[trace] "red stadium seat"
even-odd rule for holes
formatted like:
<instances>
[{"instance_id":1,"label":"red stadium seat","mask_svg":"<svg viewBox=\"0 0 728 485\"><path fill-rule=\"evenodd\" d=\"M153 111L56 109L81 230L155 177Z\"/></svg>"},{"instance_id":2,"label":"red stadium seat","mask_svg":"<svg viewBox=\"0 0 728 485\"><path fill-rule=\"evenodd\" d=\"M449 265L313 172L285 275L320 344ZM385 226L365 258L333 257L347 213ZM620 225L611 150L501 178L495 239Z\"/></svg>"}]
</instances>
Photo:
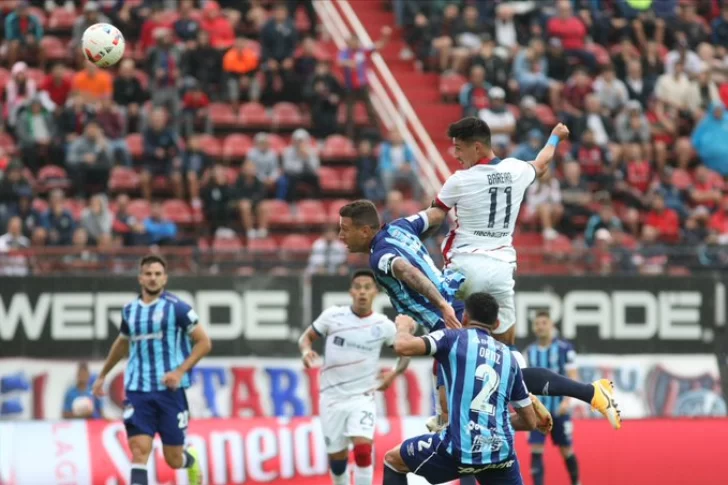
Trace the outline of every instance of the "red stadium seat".
<instances>
[{"instance_id":1,"label":"red stadium seat","mask_svg":"<svg viewBox=\"0 0 728 485\"><path fill-rule=\"evenodd\" d=\"M674 170L671 177L671 181L672 185L679 190L685 190L692 186L693 182L691 175L687 171L679 168Z\"/></svg>"},{"instance_id":2,"label":"red stadium seat","mask_svg":"<svg viewBox=\"0 0 728 485\"><path fill-rule=\"evenodd\" d=\"M354 106L354 121L356 126L365 126L369 125L369 119L367 111L365 106L363 102L357 102ZM346 114L346 105L342 103L339 108L337 115L337 120L339 124L344 125L347 121Z\"/></svg>"},{"instance_id":3,"label":"red stadium seat","mask_svg":"<svg viewBox=\"0 0 728 485\"><path fill-rule=\"evenodd\" d=\"M326 140L321 155L321 159L325 161L338 161L351 160L357 157L357 153L351 140L341 135L330 135Z\"/></svg>"},{"instance_id":4,"label":"red stadium seat","mask_svg":"<svg viewBox=\"0 0 728 485\"><path fill-rule=\"evenodd\" d=\"M293 221L289 205L285 201L277 200L267 200L263 202L266 206L266 210L269 215L269 221L272 226L285 226L290 225Z\"/></svg>"},{"instance_id":5,"label":"red stadium seat","mask_svg":"<svg viewBox=\"0 0 728 485\"><path fill-rule=\"evenodd\" d=\"M338 224L340 219L339 212L339 209L352 201L345 199L336 199L329 204L328 213L328 219L329 223Z\"/></svg>"},{"instance_id":6,"label":"red stadium seat","mask_svg":"<svg viewBox=\"0 0 728 485\"><path fill-rule=\"evenodd\" d=\"M86 207L86 201L73 198L68 198L64 204L64 208L70 212L74 220L78 221L81 217L83 211Z\"/></svg>"},{"instance_id":7,"label":"red stadium seat","mask_svg":"<svg viewBox=\"0 0 728 485\"><path fill-rule=\"evenodd\" d=\"M611 61L610 55L607 49L601 45L594 43L590 43L585 46L587 52L591 52L595 57L599 65L609 65Z\"/></svg>"},{"instance_id":8,"label":"red stadium seat","mask_svg":"<svg viewBox=\"0 0 728 485\"><path fill-rule=\"evenodd\" d=\"M6 86L7 83L11 77L10 73L7 69L0 67L0 86Z\"/></svg>"},{"instance_id":9,"label":"red stadium seat","mask_svg":"<svg viewBox=\"0 0 728 485\"><path fill-rule=\"evenodd\" d=\"M61 167L52 165L48 165L43 167L39 170L37 179L40 191L47 191L58 188L62 189L66 189L70 187L70 181L65 170Z\"/></svg>"},{"instance_id":10,"label":"red stadium seat","mask_svg":"<svg viewBox=\"0 0 728 485\"><path fill-rule=\"evenodd\" d=\"M341 188L341 184L338 171L329 167L320 167L318 172L320 183L321 190L325 193L335 192L339 192Z\"/></svg>"},{"instance_id":11,"label":"red stadium seat","mask_svg":"<svg viewBox=\"0 0 728 485\"><path fill-rule=\"evenodd\" d=\"M266 238L264 239L253 239L249 240L247 246L248 252L255 254L268 253L274 253L278 250L278 246L273 238Z\"/></svg>"},{"instance_id":12,"label":"red stadium seat","mask_svg":"<svg viewBox=\"0 0 728 485\"><path fill-rule=\"evenodd\" d=\"M169 200L165 200L162 205L163 217L172 221L178 224L189 224L193 222L192 212L189 206L185 201L177 199L173 199Z\"/></svg>"},{"instance_id":13,"label":"red stadium seat","mask_svg":"<svg viewBox=\"0 0 728 485\"><path fill-rule=\"evenodd\" d=\"M49 30L54 31L70 31L72 28L76 20L76 16L75 12L71 12L63 8L56 8L51 13L47 23Z\"/></svg>"},{"instance_id":14,"label":"red stadium seat","mask_svg":"<svg viewBox=\"0 0 728 485\"><path fill-rule=\"evenodd\" d=\"M277 134L273 133L268 134L268 138L269 144L272 150L281 155L286 148L287 148L288 144L284 138Z\"/></svg>"},{"instance_id":15,"label":"red stadium seat","mask_svg":"<svg viewBox=\"0 0 728 485\"><path fill-rule=\"evenodd\" d=\"M280 249L285 252L292 253L307 253L311 250L312 244L311 240L305 236L297 234L292 234L284 237L280 245Z\"/></svg>"},{"instance_id":16,"label":"red stadium seat","mask_svg":"<svg viewBox=\"0 0 728 485\"><path fill-rule=\"evenodd\" d=\"M341 171L341 192L349 192L353 195L357 190L356 183L357 169L353 167L349 167Z\"/></svg>"},{"instance_id":17,"label":"red stadium seat","mask_svg":"<svg viewBox=\"0 0 728 485\"><path fill-rule=\"evenodd\" d=\"M111 172L109 182L109 189L113 192L124 192L135 191L139 189L140 181L140 176L132 169L127 167L115 166Z\"/></svg>"},{"instance_id":18,"label":"red stadium seat","mask_svg":"<svg viewBox=\"0 0 728 485\"><path fill-rule=\"evenodd\" d=\"M229 135L224 139L222 152L224 160L242 161L248 152L252 148L253 143L249 136L242 134L236 134L238 133Z\"/></svg>"},{"instance_id":19,"label":"red stadium seat","mask_svg":"<svg viewBox=\"0 0 728 485\"><path fill-rule=\"evenodd\" d=\"M303 125L303 118L299 109L294 103L280 102L273 106L271 118L273 128L277 130L290 130L302 127Z\"/></svg>"},{"instance_id":20,"label":"red stadium seat","mask_svg":"<svg viewBox=\"0 0 728 485\"><path fill-rule=\"evenodd\" d=\"M549 106L544 104L538 104L535 108L535 113L539 120L549 129L557 124L557 120L553 112Z\"/></svg>"},{"instance_id":21,"label":"red stadium seat","mask_svg":"<svg viewBox=\"0 0 728 485\"><path fill-rule=\"evenodd\" d=\"M149 217L151 210L150 204L147 200L143 199L137 199L130 201L127 210L128 214L132 216L138 220L138 221L142 221Z\"/></svg>"},{"instance_id":22,"label":"red stadium seat","mask_svg":"<svg viewBox=\"0 0 728 485\"><path fill-rule=\"evenodd\" d=\"M48 20L48 19L45 12L41 8L35 7L29 7L28 10L29 14L36 16L36 17L43 27L46 27Z\"/></svg>"},{"instance_id":23,"label":"red stadium seat","mask_svg":"<svg viewBox=\"0 0 728 485\"><path fill-rule=\"evenodd\" d=\"M202 134L204 135L200 135L200 147L202 151L210 157L216 159L220 158L222 154L222 148L221 143L218 139L211 135L207 134Z\"/></svg>"},{"instance_id":24,"label":"red stadium seat","mask_svg":"<svg viewBox=\"0 0 728 485\"><path fill-rule=\"evenodd\" d=\"M40 46L44 50L46 58L51 61L56 61L68 59L68 50L61 40L54 36L45 36L41 39Z\"/></svg>"},{"instance_id":25,"label":"red stadium seat","mask_svg":"<svg viewBox=\"0 0 728 485\"><path fill-rule=\"evenodd\" d=\"M212 248L214 251L227 252L229 253L242 251L243 247L244 247L240 239L236 238L215 238L212 244Z\"/></svg>"},{"instance_id":26,"label":"red stadium seat","mask_svg":"<svg viewBox=\"0 0 728 485\"><path fill-rule=\"evenodd\" d=\"M322 225L326 223L327 219L323 204L318 200L303 200L297 203L297 218L298 222L306 226L315 225Z\"/></svg>"},{"instance_id":27,"label":"red stadium seat","mask_svg":"<svg viewBox=\"0 0 728 485\"><path fill-rule=\"evenodd\" d=\"M239 124L244 128L263 128L268 129L271 125L271 120L267 113L265 107L261 104L252 102L250 103L246 103L241 106L239 110Z\"/></svg>"},{"instance_id":28,"label":"red stadium seat","mask_svg":"<svg viewBox=\"0 0 728 485\"><path fill-rule=\"evenodd\" d=\"M0 132L0 147L4 151L9 155L12 155L16 153L16 147L15 142L11 136L4 132Z\"/></svg>"},{"instance_id":29,"label":"red stadium seat","mask_svg":"<svg viewBox=\"0 0 728 485\"><path fill-rule=\"evenodd\" d=\"M126 138L127 145L131 156L135 159L141 159L143 155L143 139L142 135L137 133L132 133L134 134L129 134Z\"/></svg>"},{"instance_id":30,"label":"red stadium seat","mask_svg":"<svg viewBox=\"0 0 728 485\"><path fill-rule=\"evenodd\" d=\"M560 256L565 256L571 254L572 250L572 245L570 239L562 235L560 235L554 239L549 241L545 241L544 245L544 249L549 255Z\"/></svg>"},{"instance_id":31,"label":"red stadium seat","mask_svg":"<svg viewBox=\"0 0 728 485\"><path fill-rule=\"evenodd\" d=\"M26 72L27 77L35 81L37 85L41 85L44 80L46 76L45 72L43 70L35 68L28 68Z\"/></svg>"},{"instance_id":32,"label":"red stadium seat","mask_svg":"<svg viewBox=\"0 0 728 485\"><path fill-rule=\"evenodd\" d=\"M215 127L228 127L235 126L238 121L238 117L229 104L223 103L211 103L208 108L208 113L212 122Z\"/></svg>"},{"instance_id":33,"label":"red stadium seat","mask_svg":"<svg viewBox=\"0 0 728 485\"><path fill-rule=\"evenodd\" d=\"M457 98L463 85L465 85L468 81L464 76L454 73L442 75L440 78L439 88L441 96L445 99Z\"/></svg>"}]
</instances>

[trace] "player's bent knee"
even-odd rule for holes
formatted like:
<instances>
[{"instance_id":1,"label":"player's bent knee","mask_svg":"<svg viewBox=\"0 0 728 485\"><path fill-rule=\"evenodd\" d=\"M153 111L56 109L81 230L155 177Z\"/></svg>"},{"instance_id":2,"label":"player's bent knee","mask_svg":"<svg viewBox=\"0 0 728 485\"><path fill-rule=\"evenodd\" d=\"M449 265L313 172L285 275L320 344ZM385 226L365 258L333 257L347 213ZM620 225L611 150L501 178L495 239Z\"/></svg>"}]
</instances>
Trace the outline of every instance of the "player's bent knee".
<instances>
[{"instance_id":1,"label":"player's bent knee","mask_svg":"<svg viewBox=\"0 0 728 485\"><path fill-rule=\"evenodd\" d=\"M341 476L346 472L348 460L344 459L342 460L338 460L330 459L329 463L332 474L336 476Z\"/></svg>"},{"instance_id":2,"label":"player's bent knee","mask_svg":"<svg viewBox=\"0 0 728 485\"><path fill-rule=\"evenodd\" d=\"M407 466L403 460L400 453L400 449L399 446L390 450L385 454L384 461L385 465L394 470L401 473L407 473L409 470Z\"/></svg>"},{"instance_id":3,"label":"player's bent knee","mask_svg":"<svg viewBox=\"0 0 728 485\"><path fill-rule=\"evenodd\" d=\"M163 446L163 452L165 461L171 468L175 469L179 469L183 467L184 463L183 458L184 454L184 450L182 446Z\"/></svg>"},{"instance_id":4,"label":"player's bent knee","mask_svg":"<svg viewBox=\"0 0 728 485\"><path fill-rule=\"evenodd\" d=\"M150 436L142 435L137 435L129 438L128 443L132 458L133 463L146 463L152 450L152 439Z\"/></svg>"},{"instance_id":5,"label":"player's bent knee","mask_svg":"<svg viewBox=\"0 0 728 485\"><path fill-rule=\"evenodd\" d=\"M358 443L354 445L353 453L354 452L355 463L360 467L369 467L372 463L372 443Z\"/></svg>"}]
</instances>

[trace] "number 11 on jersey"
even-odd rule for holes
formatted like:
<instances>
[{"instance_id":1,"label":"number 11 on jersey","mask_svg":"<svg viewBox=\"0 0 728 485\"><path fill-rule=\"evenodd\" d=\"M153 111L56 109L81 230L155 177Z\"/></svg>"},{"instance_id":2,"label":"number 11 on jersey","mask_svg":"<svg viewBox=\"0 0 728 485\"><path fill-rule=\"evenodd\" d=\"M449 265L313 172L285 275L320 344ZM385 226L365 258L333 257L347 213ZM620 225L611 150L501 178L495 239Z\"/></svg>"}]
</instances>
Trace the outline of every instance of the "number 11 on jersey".
<instances>
[{"instance_id":1,"label":"number 11 on jersey","mask_svg":"<svg viewBox=\"0 0 728 485\"><path fill-rule=\"evenodd\" d=\"M492 187L489 189L490 197L490 207L488 223L488 228L493 228L495 225L498 208L498 197L500 189L497 187ZM503 225L503 229L508 229L510 224L512 204L512 187L508 186L502 190L505 194L505 215Z\"/></svg>"}]
</instances>

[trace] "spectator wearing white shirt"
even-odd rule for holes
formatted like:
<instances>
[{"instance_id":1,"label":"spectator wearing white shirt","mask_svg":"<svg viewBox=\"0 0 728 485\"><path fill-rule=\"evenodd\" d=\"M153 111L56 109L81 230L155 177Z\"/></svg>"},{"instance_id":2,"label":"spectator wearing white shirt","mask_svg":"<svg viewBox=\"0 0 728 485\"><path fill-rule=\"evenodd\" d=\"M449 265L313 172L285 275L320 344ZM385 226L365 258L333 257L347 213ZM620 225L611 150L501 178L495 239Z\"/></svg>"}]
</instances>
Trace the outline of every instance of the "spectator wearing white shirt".
<instances>
[{"instance_id":1,"label":"spectator wearing white shirt","mask_svg":"<svg viewBox=\"0 0 728 485\"><path fill-rule=\"evenodd\" d=\"M287 181L287 192L286 199L291 202L297 199L299 195L298 189L302 185L307 185L313 192L312 197L317 199L320 189L318 171L320 164L319 156L315 149L310 142L310 135L306 130L299 128L292 133L292 145L286 149L283 155L283 168Z\"/></svg>"},{"instance_id":2,"label":"spectator wearing white shirt","mask_svg":"<svg viewBox=\"0 0 728 485\"><path fill-rule=\"evenodd\" d=\"M16 250L26 249L30 247L30 240L22 234L22 222L21 218L16 216L9 220L6 234L0 236L0 253L9 253ZM0 274L4 275L21 276L26 276L29 272L26 256L19 254L0 254Z\"/></svg>"},{"instance_id":3,"label":"spectator wearing white shirt","mask_svg":"<svg viewBox=\"0 0 728 485\"><path fill-rule=\"evenodd\" d=\"M328 227L320 239L319 237L313 244L306 272L309 274L337 274L346 275L348 270L346 265L348 254L346 246L337 238L337 229L334 227Z\"/></svg>"},{"instance_id":4,"label":"spectator wearing white shirt","mask_svg":"<svg viewBox=\"0 0 728 485\"><path fill-rule=\"evenodd\" d=\"M511 140L511 136L515 133L516 127L516 121L514 116L505 104L506 92L500 87L494 87L489 90L490 106L484 109L479 112L479 118L488 124L491 131L491 138L493 149L497 152L502 152L510 146Z\"/></svg>"},{"instance_id":5,"label":"spectator wearing white shirt","mask_svg":"<svg viewBox=\"0 0 728 485\"><path fill-rule=\"evenodd\" d=\"M684 71L690 76L696 75L702 71L702 62L698 54L689 49L689 44L684 32L679 31L675 33L677 38L676 48L668 53L665 58L665 74L674 74L677 63L681 61L684 65Z\"/></svg>"},{"instance_id":6,"label":"spectator wearing white shirt","mask_svg":"<svg viewBox=\"0 0 728 485\"><path fill-rule=\"evenodd\" d=\"M254 145L248 152L246 158L254 163L256 170L257 176L265 186L268 191L275 189L281 173L280 163L278 154L274 151L270 145L269 134L262 132L255 135L254 140Z\"/></svg>"},{"instance_id":7,"label":"spectator wearing white shirt","mask_svg":"<svg viewBox=\"0 0 728 485\"><path fill-rule=\"evenodd\" d=\"M656 84L655 94L658 99L680 110L686 110L690 108L691 101L694 90L694 84L684 72L684 66L683 62L679 61L674 64L675 69L673 73L666 73L660 76Z\"/></svg>"},{"instance_id":8,"label":"spectator wearing white shirt","mask_svg":"<svg viewBox=\"0 0 728 485\"><path fill-rule=\"evenodd\" d=\"M607 109L613 114L619 111L627 102L629 98L628 91L624 82L617 78L613 66L606 66L599 77L595 81L593 85L593 89L600 101L601 106Z\"/></svg>"},{"instance_id":9,"label":"spectator wearing white shirt","mask_svg":"<svg viewBox=\"0 0 728 485\"><path fill-rule=\"evenodd\" d=\"M548 240L552 240L558 237L558 232L553 227L559 223L563 214L563 209L561 195L560 184L552 175L551 169L542 178L531 185L527 192L526 198L528 214L538 216L542 229L544 238Z\"/></svg>"}]
</instances>

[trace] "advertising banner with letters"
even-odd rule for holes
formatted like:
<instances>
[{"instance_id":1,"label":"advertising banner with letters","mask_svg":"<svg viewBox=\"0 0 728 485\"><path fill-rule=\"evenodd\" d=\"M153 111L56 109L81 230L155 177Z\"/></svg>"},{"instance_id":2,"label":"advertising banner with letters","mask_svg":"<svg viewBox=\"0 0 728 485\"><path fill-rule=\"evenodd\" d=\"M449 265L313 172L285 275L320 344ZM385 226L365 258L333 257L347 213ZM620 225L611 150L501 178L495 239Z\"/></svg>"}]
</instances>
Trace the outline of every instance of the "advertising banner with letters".
<instances>
[{"instance_id":1,"label":"advertising banner with letters","mask_svg":"<svg viewBox=\"0 0 728 485\"><path fill-rule=\"evenodd\" d=\"M655 355L623 356L609 355L577 356L580 381L591 382L600 378L608 378L614 382L623 417L627 419L665 417L726 416L726 403L722 397L717 361L713 354L691 356L677 355ZM192 386L187 392L192 418L305 417L319 415L318 400L318 369L305 370L299 359L247 358L212 358L202 360L192 373ZM73 362L29 359L0 359L0 420L57 419L61 418L65 394L74 384L77 365ZM433 413L431 359L422 358L414 360L407 371L386 391L377 393L378 415L382 417L429 416ZM123 407L123 365L119 364L107 380L107 396L103 402L103 415L111 419L120 419ZM602 417L594 414L584 404L574 403L573 414L579 418ZM101 369L102 361L91 361L90 367L93 376ZM382 359L382 369L391 369L394 363L392 359Z\"/></svg>"},{"instance_id":2,"label":"advertising banner with letters","mask_svg":"<svg viewBox=\"0 0 728 485\"><path fill-rule=\"evenodd\" d=\"M618 485L631 484L650 485L723 484L728 473L728 463L725 459L725 438L728 434L728 419L631 420L617 433L604 421L588 420L574 422L574 446L583 482L593 485ZM317 418L192 419L188 432L188 442L197 449L206 485L321 485L330 483L324 441ZM4 485L72 484L79 485L127 485L131 461L122 423L105 421L40 421L36 422L0 422L0 482ZM382 483L383 455L407 438L424 434L424 418L404 417L378 420L374 446L375 483ZM160 443L157 439L148 467L149 485L187 485L185 471L173 471L165 464ZM570 483L560 453L549 444L545 453L546 485ZM517 433L516 449L525 483L531 485L529 473L530 459L526 433ZM426 484L422 478L410 476L408 482L413 485ZM422 445L426 447L427 436L423 436Z\"/></svg>"}]
</instances>

